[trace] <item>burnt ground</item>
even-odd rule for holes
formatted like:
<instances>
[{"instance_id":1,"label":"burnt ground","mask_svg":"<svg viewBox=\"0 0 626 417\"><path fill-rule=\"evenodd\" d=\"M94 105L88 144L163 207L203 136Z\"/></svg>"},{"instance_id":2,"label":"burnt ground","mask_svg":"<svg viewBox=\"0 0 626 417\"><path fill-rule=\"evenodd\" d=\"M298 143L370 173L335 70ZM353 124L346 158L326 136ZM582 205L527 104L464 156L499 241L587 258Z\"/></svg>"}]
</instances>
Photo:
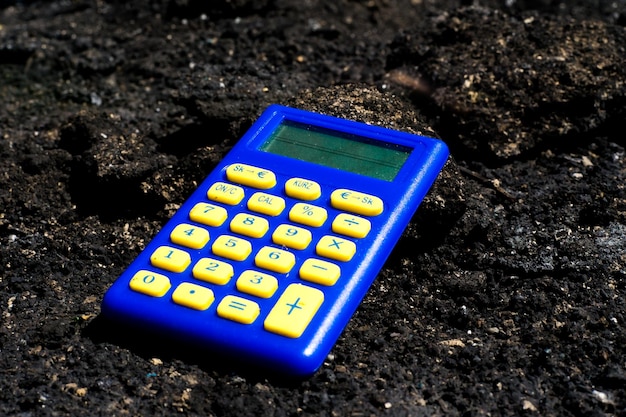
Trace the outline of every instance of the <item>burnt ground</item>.
<instances>
[{"instance_id":1,"label":"burnt ground","mask_svg":"<svg viewBox=\"0 0 626 417\"><path fill-rule=\"evenodd\" d=\"M0 415L229 415L280 416L311 415L478 416L483 415L626 416L626 159L623 123L626 117L626 1L616 1L292 0L1 1L0 15ZM101 295L268 103L283 103L440 137L451 147L452 158L321 370L308 380L288 381L230 366L155 338L133 337L100 318Z\"/></svg>"}]
</instances>

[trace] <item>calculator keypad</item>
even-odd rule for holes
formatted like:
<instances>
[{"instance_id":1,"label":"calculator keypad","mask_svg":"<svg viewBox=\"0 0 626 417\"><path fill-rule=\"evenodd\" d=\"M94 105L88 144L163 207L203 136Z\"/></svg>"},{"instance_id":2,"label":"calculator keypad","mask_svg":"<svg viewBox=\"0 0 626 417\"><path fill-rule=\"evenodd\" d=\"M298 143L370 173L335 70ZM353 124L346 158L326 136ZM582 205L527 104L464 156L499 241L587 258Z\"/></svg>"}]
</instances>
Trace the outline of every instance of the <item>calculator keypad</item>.
<instances>
[{"instance_id":1,"label":"calculator keypad","mask_svg":"<svg viewBox=\"0 0 626 417\"><path fill-rule=\"evenodd\" d=\"M324 301L324 292L306 283L333 287L341 277L341 262L349 262L357 252L357 241L370 233L372 224L365 216L375 216L383 211L383 201L375 196L346 189L337 189L331 193L330 205L345 212L337 214L329 227L335 235L324 235L315 242L311 228L320 228L328 221L328 210L320 205L309 203L321 197L322 187L316 182L302 178L290 178L283 184L285 196L298 200L289 207L287 218L295 224L279 223L271 230L270 219L279 215L287 208L286 198L271 192L252 191L245 205L252 214L228 207L240 204L248 194L247 187L268 190L276 186L277 181L275 173L265 169L239 163L230 165L226 170L227 182L218 181L210 186L206 195L210 202L197 202L189 212L189 219L194 223L179 223L170 234L170 241L177 245L221 258L203 257L194 262L191 273L194 279L222 287L230 283L236 275L234 265L249 258L254 253L252 264L260 270L248 269L238 274L232 292L218 300L216 312L219 317L244 324L254 323L262 313L260 305L251 298L270 299L279 294L278 298L267 310L263 325L267 331L293 338L300 337ZM193 282L183 282L174 289L171 296L174 303L199 311L206 310L217 300L213 290ZM150 256L150 265L171 272L182 272L193 263L189 251L162 244ZM135 274L130 283L132 290L155 297L163 297L171 288L170 279L165 275L142 269ZM297 251L304 250L314 243L314 257L298 260ZM264 238L269 232L274 246L253 246L254 239ZM297 282L283 283L283 293L278 275L293 272ZM221 227L229 219L226 228L233 234L219 234L204 227Z\"/></svg>"}]
</instances>

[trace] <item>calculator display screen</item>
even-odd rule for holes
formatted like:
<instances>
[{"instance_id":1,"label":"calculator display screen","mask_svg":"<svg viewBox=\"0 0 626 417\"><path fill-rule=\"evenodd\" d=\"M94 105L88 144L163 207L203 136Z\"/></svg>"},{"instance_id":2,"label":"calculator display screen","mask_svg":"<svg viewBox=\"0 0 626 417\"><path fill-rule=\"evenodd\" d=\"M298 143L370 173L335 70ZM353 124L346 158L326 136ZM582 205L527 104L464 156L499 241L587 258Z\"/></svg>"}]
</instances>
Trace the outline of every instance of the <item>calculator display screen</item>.
<instances>
[{"instance_id":1,"label":"calculator display screen","mask_svg":"<svg viewBox=\"0 0 626 417\"><path fill-rule=\"evenodd\" d=\"M302 123L284 120L260 147L260 150L354 173L392 182L408 158L412 149L408 147L374 140L356 135Z\"/></svg>"}]
</instances>

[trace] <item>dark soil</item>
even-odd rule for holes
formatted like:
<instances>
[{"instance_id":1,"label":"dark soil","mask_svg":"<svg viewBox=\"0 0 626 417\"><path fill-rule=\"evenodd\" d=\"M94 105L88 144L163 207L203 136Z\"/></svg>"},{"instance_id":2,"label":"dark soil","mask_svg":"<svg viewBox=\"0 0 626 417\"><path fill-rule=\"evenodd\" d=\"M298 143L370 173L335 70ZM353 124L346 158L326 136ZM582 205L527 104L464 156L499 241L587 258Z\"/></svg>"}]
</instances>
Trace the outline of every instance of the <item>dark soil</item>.
<instances>
[{"instance_id":1,"label":"dark soil","mask_svg":"<svg viewBox=\"0 0 626 417\"><path fill-rule=\"evenodd\" d=\"M308 0L139 0L132 2L108 0L0 1L0 416L114 415L353 416L369 415L420 416L540 415L545 416L626 416L626 158L623 125L626 115L626 1ZM450 161L321 370L305 381L286 381L226 364L159 339L132 336L99 317L103 293L268 103L281 103L441 137L453 150Z\"/></svg>"}]
</instances>

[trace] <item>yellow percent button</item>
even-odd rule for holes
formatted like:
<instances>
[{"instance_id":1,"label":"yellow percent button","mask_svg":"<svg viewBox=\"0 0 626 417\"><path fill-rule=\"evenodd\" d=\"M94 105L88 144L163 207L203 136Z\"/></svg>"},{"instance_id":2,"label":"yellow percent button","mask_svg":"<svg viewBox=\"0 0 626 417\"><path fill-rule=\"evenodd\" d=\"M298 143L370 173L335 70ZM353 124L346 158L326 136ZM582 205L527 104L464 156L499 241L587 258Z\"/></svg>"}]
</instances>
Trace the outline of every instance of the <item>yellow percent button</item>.
<instances>
[{"instance_id":1,"label":"yellow percent button","mask_svg":"<svg viewBox=\"0 0 626 417\"><path fill-rule=\"evenodd\" d=\"M375 216L381 214L383 210L383 201L378 197L368 194L347 189L336 189L331 195L331 203L334 208L347 211L358 214L369 216Z\"/></svg>"},{"instance_id":2,"label":"yellow percent button","mask_svg":"<svg viewBox=\"0 0 626 417\"><path fill-rule=\"evenodd\" d=\"M268 189L274 187L276 184L276 175L271 171L257 167L245 164L236 163L229 166L226 171L226 175L229 181L248 186L260 189Z\"/></svg>"}]
</instances>

